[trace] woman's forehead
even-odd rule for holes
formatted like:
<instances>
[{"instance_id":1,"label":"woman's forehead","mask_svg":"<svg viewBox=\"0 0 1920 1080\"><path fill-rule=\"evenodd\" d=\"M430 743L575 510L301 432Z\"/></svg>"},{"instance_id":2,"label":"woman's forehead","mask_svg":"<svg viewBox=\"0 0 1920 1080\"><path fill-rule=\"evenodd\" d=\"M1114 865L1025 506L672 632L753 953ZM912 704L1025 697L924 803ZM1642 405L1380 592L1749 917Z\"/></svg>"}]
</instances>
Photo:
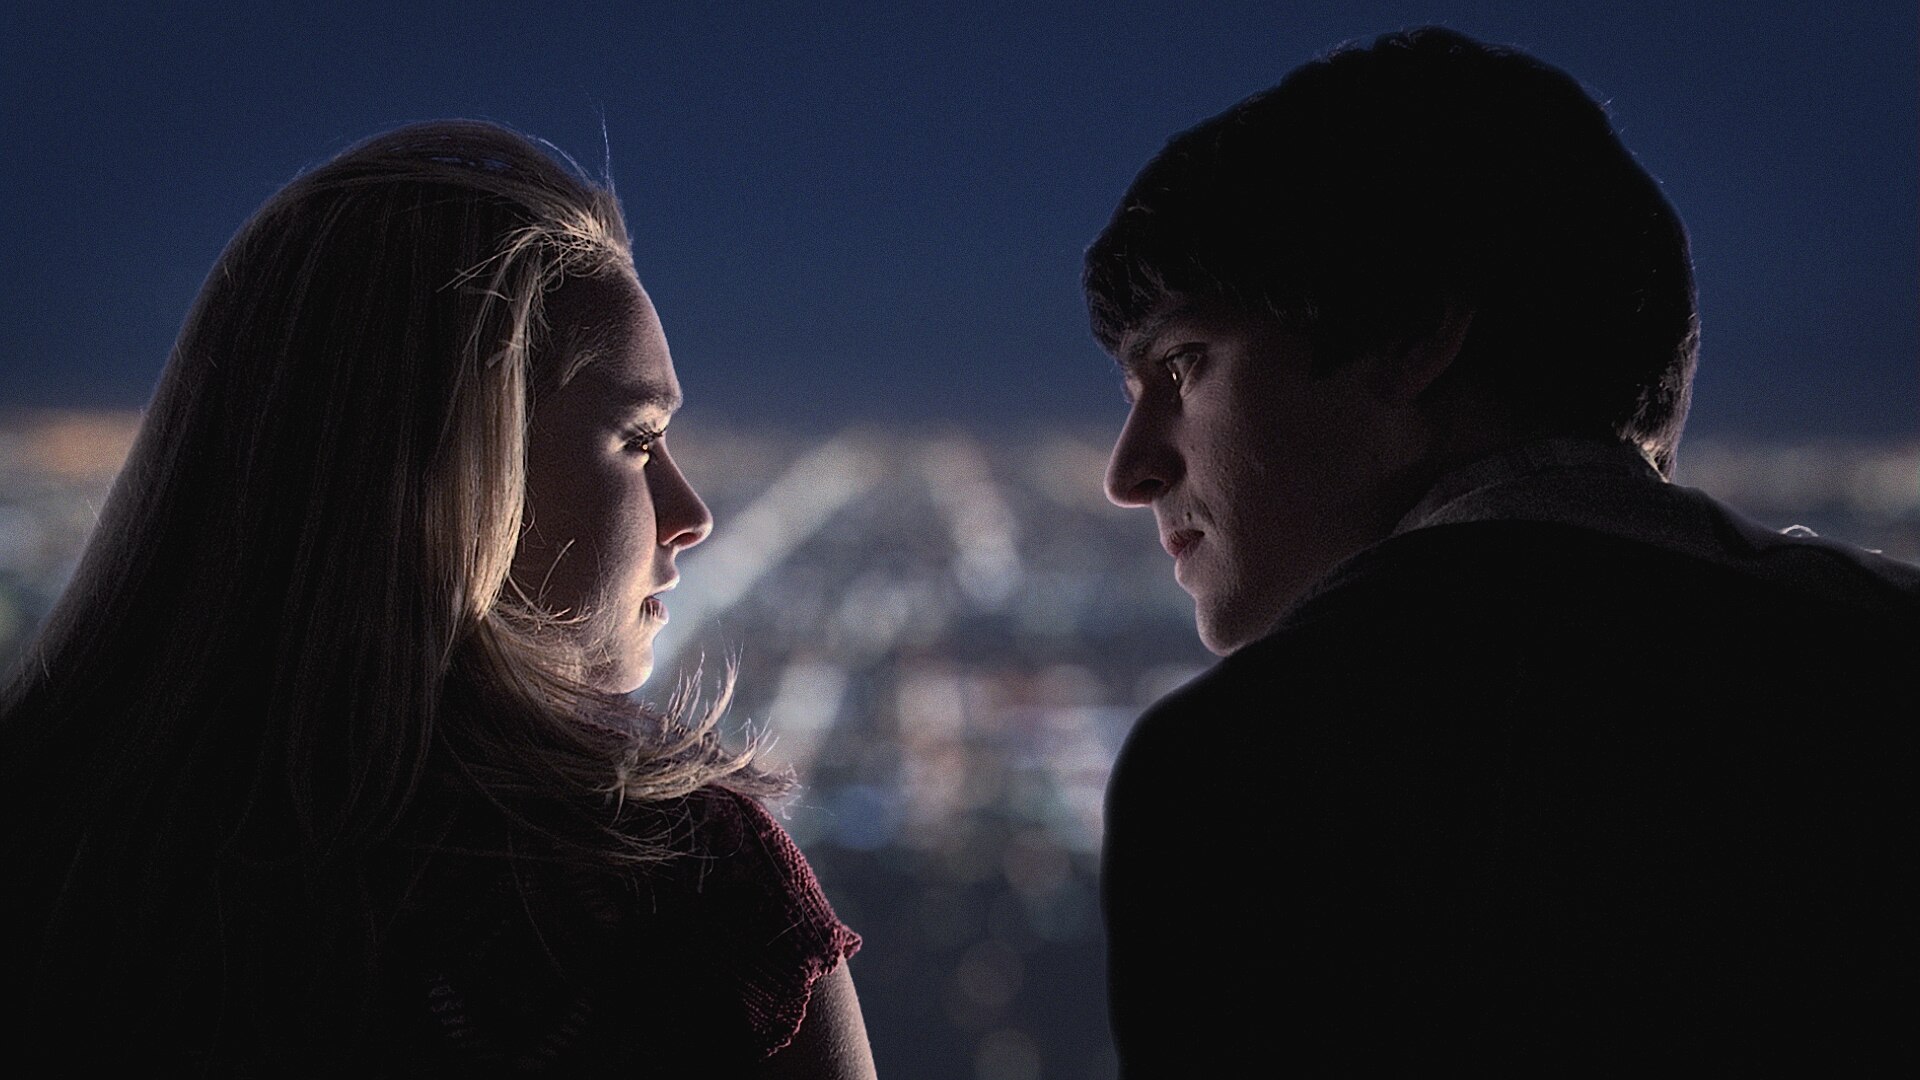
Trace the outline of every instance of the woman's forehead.
<instances>
[{"instance_id":1,"label":"woman's forehead","mask_svg":"<svg viewBox=\"0 0 1920 1080\"><path fill-rule=\"evenodd\" d=\"M658 321L650 299L631 271L616 271L597 275L569 277L546 296L544 306L547 324L554 330L569 335L591 337L618 331L644 320Z\"/></svg>"},{"instance_id":2,"label":"woman's forehead","mask_svg":"<svg viewBox=\"0 0 1920 1080\"><path fill-rule=\"evenodd\" d=\"M672 410L679 407L681 393L666 338L652 303L635 278L625 274L568 280L549 297L547 322L565 366L564 385L571 389L578 382L581 391L625 407Z\"/></svg>"}]
</instances>

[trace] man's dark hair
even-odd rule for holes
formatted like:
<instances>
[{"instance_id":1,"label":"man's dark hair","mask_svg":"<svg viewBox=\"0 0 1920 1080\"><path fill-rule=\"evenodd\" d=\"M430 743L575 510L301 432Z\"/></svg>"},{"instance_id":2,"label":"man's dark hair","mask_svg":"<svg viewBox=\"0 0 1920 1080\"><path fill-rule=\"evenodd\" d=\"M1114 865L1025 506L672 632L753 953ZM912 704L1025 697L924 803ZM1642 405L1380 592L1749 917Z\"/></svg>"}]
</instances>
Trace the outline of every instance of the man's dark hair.
<instances>
[{"instance_id":1,"label":"man's dark hair","mask_svg":"<svg viewBox=\"0 0 1920 1080\"><path fill-rule=\"evenodd\" d=\"M1432 331L1450 307L1473 312L1466 340L1446 378L1478 381L1532 432L1617 437L1640 446L1667 472L1684 421L1697 349L1697 316L1686 234L1672 206L1619 140L1604 110L1567 73L1514 50L1488 46L1447 29L1431 27L1381 37L1370 47L1342 47L1293 71L1277 85L1174 137L1136 178L1111 221L1087 252L1084 282L1095 336L1112 353L1127 331L1171 298L1214 298L1275 318L1308 336L1320 371Z\"/></svg>"}]
</instances>

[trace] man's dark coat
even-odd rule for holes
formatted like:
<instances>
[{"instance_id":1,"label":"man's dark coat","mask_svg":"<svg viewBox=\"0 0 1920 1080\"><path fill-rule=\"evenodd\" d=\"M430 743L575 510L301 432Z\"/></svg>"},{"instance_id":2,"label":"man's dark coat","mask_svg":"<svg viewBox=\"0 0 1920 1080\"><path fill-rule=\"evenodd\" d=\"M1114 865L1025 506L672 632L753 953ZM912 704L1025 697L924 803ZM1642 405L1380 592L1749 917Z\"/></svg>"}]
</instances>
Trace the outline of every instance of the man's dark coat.
<instances>
[{"instance_id":1,"label":"man's dark coat","mask_svg":"<svg viewBox=\"0 0 1920 1080\"><path fill-rule=\"evenodd\" d=\"M1103 886L1115 1031L1126 1077L1249 1075L1390 1063L1542 1067L1558 1072L1610 1065L1768 1064L1810 1055L1832 1067L1913 1052L1920 1026L1915 983L1915 675L1920 672L1920 601L1862 570L1854 588L1803 588L1789 575L1754 575L1662 548L1562 524L1492 521L1414 529L1360 554L1259 640L1156 706L1132 732L1110 785Z\"/></svg>"}]
</instances>

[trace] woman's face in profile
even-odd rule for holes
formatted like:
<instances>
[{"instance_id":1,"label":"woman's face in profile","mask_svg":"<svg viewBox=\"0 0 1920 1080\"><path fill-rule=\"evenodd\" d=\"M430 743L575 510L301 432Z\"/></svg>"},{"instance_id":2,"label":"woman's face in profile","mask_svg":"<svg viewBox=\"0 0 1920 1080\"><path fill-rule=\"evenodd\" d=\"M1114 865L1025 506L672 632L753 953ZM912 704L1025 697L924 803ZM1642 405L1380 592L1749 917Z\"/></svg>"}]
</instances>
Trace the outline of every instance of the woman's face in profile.
<instances>
[{"instance_id":1,"label":"woman's face in profile","mask_svg":"<svg viewBox=\"0 0 1920 1080\"><path fill-rule=\"evenodd\" d=\"M570 280L549 298L546 314L557 346L582 351L587 363L566 385L537 404L531 417L528 447L527 518L513 564L513 579L547 610L569 621L585 654L588 680L599 689L621 694L639 687L652 671L654 637L668 619L662 594L677 583L676 554L705 538L712 526L711 514L668 455L664 434L682 398L665 337L649 298L635 281L621 277Z\"/></svg>"}]
</instances>

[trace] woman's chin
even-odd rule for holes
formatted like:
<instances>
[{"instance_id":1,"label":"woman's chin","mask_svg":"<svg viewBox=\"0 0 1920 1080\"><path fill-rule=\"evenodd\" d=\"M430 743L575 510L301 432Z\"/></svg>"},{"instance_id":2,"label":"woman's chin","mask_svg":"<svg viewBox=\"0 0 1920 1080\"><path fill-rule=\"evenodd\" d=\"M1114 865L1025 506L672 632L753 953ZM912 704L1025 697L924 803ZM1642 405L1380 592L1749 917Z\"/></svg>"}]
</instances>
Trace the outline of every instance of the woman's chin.
<instances>
[{"instance_id":1,"label":"woman's chin","mask_svg":"<svg viewBox=\"0 0 1920 1080\"><path fill-rule=\"evenodd\" d=\"M653 668L653 658L651 646L635 650L623 662L609 668L600 684L600 688L616 694L627 694L639 690L650 678Z\"/></svg>"},{"instance_id":2,"label":"woman's chin","mask_svg":"<svg viewBox=\"0 0 1920 1080\"><path fill-rule=\"evenodd\" d=\"M596 635L598 642L583 647L585 666L582 676L586 684L599 691L612 694L628 694L640 688L649 679L654 667L653 634L649 632L642 634L630 634L622 638L613 634Z\"/></svg>"}]
</instances>

